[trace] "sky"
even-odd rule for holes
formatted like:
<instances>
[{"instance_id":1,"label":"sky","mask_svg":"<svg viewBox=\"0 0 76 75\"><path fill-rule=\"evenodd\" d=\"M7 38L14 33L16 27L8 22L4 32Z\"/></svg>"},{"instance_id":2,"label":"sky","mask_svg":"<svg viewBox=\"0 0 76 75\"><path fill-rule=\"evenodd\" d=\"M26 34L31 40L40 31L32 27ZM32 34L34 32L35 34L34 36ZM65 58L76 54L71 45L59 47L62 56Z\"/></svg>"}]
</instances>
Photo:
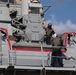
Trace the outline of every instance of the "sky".
<instances>
[{"instance_id":1,"label":"sky","mask_svg":"<svg viewBox=\"0 0 76 75\"><path fill-rule=\"evenodd\" d=\"M49 6L50 5L51 6L50 9L47 10L47 12L45 12L45 17L46 23L51 22L54 30L55 30L56 33L72 32L76 32L76 7L75 9L76 5L76 0L40 0L43 6ZM44 10L45 11L47 7L45 7Z\"/></svg>"}]
</instances>

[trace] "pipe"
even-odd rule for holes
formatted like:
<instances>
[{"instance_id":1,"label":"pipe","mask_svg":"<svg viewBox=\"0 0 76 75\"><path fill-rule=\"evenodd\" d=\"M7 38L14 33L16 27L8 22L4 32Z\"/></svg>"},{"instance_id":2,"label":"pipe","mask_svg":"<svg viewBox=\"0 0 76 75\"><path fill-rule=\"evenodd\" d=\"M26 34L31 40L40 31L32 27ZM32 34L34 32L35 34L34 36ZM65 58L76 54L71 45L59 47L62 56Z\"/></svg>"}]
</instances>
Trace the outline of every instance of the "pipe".
<instances>
[{"instance_id":1,"label":"pipe","mask_svg":"<svg viewBox=\"0 0 76 75\"><path fill-rule=\"evenodd\" d=\"M22 16L27 15L28 15L28 0L22 0L21 5L22 13L21 11L22 15Z\"/></svg>"}]
</instances>

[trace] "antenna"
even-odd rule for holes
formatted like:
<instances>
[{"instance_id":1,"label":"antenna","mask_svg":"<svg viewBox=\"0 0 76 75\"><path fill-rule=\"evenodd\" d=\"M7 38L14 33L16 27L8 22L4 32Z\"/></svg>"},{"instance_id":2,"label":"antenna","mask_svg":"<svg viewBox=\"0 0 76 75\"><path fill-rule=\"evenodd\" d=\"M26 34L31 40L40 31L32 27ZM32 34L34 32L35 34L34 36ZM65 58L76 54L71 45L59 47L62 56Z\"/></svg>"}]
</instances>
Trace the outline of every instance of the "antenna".
<instances>
[{"instance_id":1,"label":"antenna","mask_svg":"<svg viewBox=\"0 0 76 75\"><path fill-rule=\"evenodd\" d=\"M42 7L47 7L45 11L44 12L44 13L48 11L46 10L50 10L48 9L52 6L50 5L46 6L44 6Z\"/></svg>"}]
</instances>

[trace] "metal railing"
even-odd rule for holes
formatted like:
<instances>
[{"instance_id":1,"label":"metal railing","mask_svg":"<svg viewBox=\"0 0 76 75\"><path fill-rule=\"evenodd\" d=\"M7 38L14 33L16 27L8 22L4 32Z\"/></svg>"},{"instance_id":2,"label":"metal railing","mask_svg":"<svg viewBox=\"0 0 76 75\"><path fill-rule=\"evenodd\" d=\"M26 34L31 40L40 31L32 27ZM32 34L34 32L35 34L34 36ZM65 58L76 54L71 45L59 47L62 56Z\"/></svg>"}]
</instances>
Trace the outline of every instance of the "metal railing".
<instances>
[{"instance_id":1,"label":"metal railing","mask_svg":"<svg viewBox=\"0 0 76 75\"><path fill-rule=\"evenodd\" d=\"M4 66L5 65L11 66L9 65L16 66L21 66L26 67L24 66L33 67L40 67L44 68L49 67L51 68L51 64L50 66L51 62L51 58L59 58L63 59L63 61L64 67L61 68L76 68L76 58L71 56L70 57L64 56L51 56L51 52L44 52L44 50L41 42L40 41L41 52L37 52L36 54L36 52L22 51L14 51L12 48L12 44L11 46L11 50L10 50L7 48L6 50L8 51L8 55L4 54L5 52L4 53L2 49L2 51L0 57L1 55L1 64L0 65ZM5 64L4 62L7 60L7 61ZM7 57L7 58L4 57L8 56Z\"/></svg>"}]
</instances>

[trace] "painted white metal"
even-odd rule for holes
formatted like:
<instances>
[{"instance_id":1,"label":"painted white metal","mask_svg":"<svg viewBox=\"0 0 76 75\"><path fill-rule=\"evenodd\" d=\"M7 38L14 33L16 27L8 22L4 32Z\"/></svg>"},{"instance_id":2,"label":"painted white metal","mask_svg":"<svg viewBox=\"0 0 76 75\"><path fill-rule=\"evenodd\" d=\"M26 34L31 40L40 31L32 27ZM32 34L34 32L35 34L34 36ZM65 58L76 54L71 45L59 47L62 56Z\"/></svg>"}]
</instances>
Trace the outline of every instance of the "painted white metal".
<instances>
[{"instance_id":1,"label":"painted white metal","mask_svg":"<svg viewBox=\"0 0 76 75\"><path fill-rule=\"evenodd\" d=\"M38 3L39 4L31 3L30 2L29 7L36 7L41 8L42 6L42 5Z\"/></svg>"},{"instance_id":2,"label":"painted white metal","mask_svg":"<svg viewBox=\"0 0 76 75\"><path fill-rule=\"evenodd\" d=\"M58 67L60 68L56 67L43 67L47 70L51 70L62 71L76 71L76 68L62 68ZM16 66L13 68L18 69L29 69L38 70L42 70L44 68L42 67L33 67L29 66L31 67L27 66Z\"/></svg>"},{"instance_id":3,"label":"painted white metal","mask_svg":"<svg viewBox=\"0 0 76 75\"><path fill-rule=\"evenodd\" d=\"M44 68L42 67L35 67L23 66L14 66L15 69L29 69L38 70L42 70Z\"/></svg>"},{"instance_id":4,"label":"painted white metal","mask_svg":"<svg viewBox=\"0 0 76 75\"><path fill-rule=\"evenodd\" d=\"M11 65L14 65L13 53L12 45L11 43L11 48L10 52L11 58L12 60Z\"/></svg>"},{"instance_id":5,"label":"painted white metal","mask_svg":"<svg viewBox=\"0 0 76 75\"><path fill-rule=\"evenodd\" d=\"M0 54L2 50L2 46L1 35L2 37L1 33L0 31Z\"/></svg>"},{"instance_id":6,"label":"painted white metal","mask_svg":"<svg viewBox=\"0 0 76 75\"><path fill-rule=\"evenodd\" d=\"M51 70L62 71L76 71L76 68L67 68L61 67L63 68L57 67L45 67L46 70Z\"/></svg>"},{"instance_id":7,"label":"painted white metal","mask_svg":"<svg viewBox=\"0 0 76 75\"><path fill-rule=\"evenodd\" d=\"M22 8L21 7L22 16L27 15L28 15L28 0L21 0L22 4L21 2L21 6Z\"/></svg>"},{"instance_id":8,"label":"painted white metal","mask_svg":"<svg viewBox=\"0 0 76 75\"><path fill-rule=\"evenodd\" d=\"M31 0L28 0L28 3L31 3Z\"/></svg>"},{"instance_id":9,"label":"painted white metal","mask_svg":"<svg viewBox=\"0 0 76 75\"><path fill-rule=\"evenodd\" d=\"M42 65L44 69L44 54L42 44L43 43L39 43L41 44L41 48L42 56Z\"/></svg>"},{"instance_id":10,"label":"painted white metal","mask_svg":"<svg viewBox=\"0 0 76 75\"><path fill-rule=\"evenodd\" d=\"M8 65L0 65L0 68L3 68L7 69L8 67Z\"/></svg>"}]
</instances>

